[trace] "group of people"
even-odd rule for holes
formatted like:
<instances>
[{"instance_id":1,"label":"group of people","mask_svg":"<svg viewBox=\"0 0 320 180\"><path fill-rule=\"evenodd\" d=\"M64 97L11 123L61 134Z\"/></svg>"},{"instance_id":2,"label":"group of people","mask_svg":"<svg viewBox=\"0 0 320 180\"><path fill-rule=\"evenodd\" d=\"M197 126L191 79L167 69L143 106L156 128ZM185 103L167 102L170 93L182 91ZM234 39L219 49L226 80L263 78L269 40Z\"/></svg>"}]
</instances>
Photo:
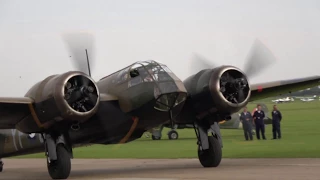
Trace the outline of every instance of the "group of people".
<instances>
[{"instance_id":1,"label":"group of people","mask_svg":"<svg viewBox=\"0 0 320 180\"><path fill-rule=\"evenodd\" d=\"M245 106L243 111L240 115L240 122L241 120L243 126L244 134L246 140L253 140L253 135L252 131L254 125L255 127L256 133L256 137L259 141L260 139L260 131L263 140L266 140L265 131L265 126L264 122L265 114L263 110L261 109L261 105L258 104L256 110L252 113L251 113L247 111L247 106L246 108ZM280 111L278 109L276 105L273 106L272 115L272 125L273 139L281 139L281 134L280 123L282 119L282 115Z\"/></svg>"}]
</instances>

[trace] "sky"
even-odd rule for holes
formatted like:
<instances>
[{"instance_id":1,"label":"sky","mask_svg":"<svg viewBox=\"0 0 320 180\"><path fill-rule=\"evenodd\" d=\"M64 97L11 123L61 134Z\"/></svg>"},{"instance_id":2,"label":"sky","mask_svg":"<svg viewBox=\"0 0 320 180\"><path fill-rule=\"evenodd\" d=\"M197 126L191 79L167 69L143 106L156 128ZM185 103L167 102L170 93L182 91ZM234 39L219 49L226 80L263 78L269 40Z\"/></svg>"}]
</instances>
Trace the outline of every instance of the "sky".
<instances>
[{"instance_id":1,"label":"sky","mask_svg":"<svg viewBox=\"0 0 320 180\"><path fill-rule=\"evenodd\" d=\"M255 83L319 75L320 57L320 1L314 0L244 0L240 1L234 0L161 0L156 1L144 0L85 0L57 0L53 1L33 0L0 0L0 81L1 85L0 96L4 97L15 96L23 96L36 83L53 74L58 74L73 70L77 70L70 61L68 51L60 35L67 32L78 32L83 31L91 33L95 37L94 56L92 64L92 77L97 81L101 78L125 67L137 61L155 60L165 64L182 80L198 71L195 61L195 53L204 57L216 65L231 65L244 69L246 57L256 37L268 47L276 58L276 63L256 76L250 78L250 83Z\"/></svg>"}]
</instances>

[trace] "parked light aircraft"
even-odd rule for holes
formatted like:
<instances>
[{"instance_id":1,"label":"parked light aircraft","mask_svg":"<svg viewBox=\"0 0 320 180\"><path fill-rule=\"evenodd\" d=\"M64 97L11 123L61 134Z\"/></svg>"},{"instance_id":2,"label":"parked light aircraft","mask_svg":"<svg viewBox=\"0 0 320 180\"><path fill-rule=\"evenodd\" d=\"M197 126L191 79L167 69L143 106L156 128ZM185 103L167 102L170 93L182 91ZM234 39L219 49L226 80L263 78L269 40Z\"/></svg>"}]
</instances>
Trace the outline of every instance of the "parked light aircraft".
<instances>
[{"instance_id":1,"label":"parked light aircraft","mask_svg":"<svg viewBox=\"0 0 320 180\"><path fill-rule=\"evenodd\" d=\"M291 97L292 98L288 97L285 97L287 98L282 98L274 100L272 100L272 102L279 103L287 102L291 102L295 100Z\"/></svg>"},{"instance_id":2,"label":"parked light aircraft","mask_svg":"<svg viewBox=\"0 0 320 180\"><path fill-rule=\"evenodd\" d=\"M299 99L302 101L307 102L314 101L316 97L316 95L312 97L305 97Z\"/></svg>"},{"instance_id":3,"label":"parked light aircraft","mask_svg":"<svg viewBox=\"0 0 320 180\"><path fill-rule=\"evenodd\" d=\"M220 164L222 156L222 139L218 122L231 119L231 114L239 111L249 102L320 85L320 76L312 76L298 79L284 80L254 84L249 83L248 77L256 76L256 72L262 72L261 64L268 63L272 55L259 40L253 45L252 54L248 56L247 65L244 71L231 65L209 66L194 74L182 81L165 65L152 60L137 62L96 81L91 77L89 55L90 44L84 45L80 41L82 36L70 35L64 38L69 46L73 60L77 62L79 70L62 73L45 77L29 89L24 97L0 97L0 158L43 152L46 157L48 172L52 179L68 179L71 169L72 149L81 146L95 144L107 144L128 143L141 137L146 131L169 121L174 124L193 124L196 134L198 147L197 152L200 163L204 167L216 167ZM180 68L184 68L183 62ZM109 65L113 65L110 60Z\"/></svg>"}]
</instances>

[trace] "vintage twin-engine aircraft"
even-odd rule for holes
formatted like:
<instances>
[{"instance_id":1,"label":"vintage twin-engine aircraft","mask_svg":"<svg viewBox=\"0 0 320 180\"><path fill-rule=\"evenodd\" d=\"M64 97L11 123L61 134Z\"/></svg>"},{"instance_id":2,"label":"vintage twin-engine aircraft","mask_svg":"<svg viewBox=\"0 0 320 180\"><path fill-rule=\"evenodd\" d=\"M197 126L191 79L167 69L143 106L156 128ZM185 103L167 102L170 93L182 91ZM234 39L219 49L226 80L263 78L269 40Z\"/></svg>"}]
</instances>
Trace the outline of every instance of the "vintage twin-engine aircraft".
<instances>
[{"instance_id":1,"label":"vintage twin-engine aircraft","mask_svg":"<svg viewBox=\"0 0 320 180\"><path fill-rule=\"evenodd\" d=\"M48 171L52 179L68 179L71 169L72 148L92 144L107 144L126 143L139 138L148 130L168 121L179 124L193 124L198 140L198 157L203 167L217 167L220 163L222 156L222 142L218 122L230 118L231 114L237 112L250 101L308 88L313 86L320 85L320 76L250 85L246 73L254 72L256 68L252 65L244 72L233 66L219 66L202 70L188 78L183 82L163 64L152 61L145 61L135 63L123 69L103 78L96 82L90 77L90 68L78 64L82 69L89 68L88 74L83 71L72 71L48 77L37 83L26 93L25 97L0 98L0 154L1 158L32 153L45 152L47 163ZM82 58L81 51L85 56L87 51L79 46L80 42L72 43L66 37L76 63ZM266 61L264 52L255 47L255 53L248 61L249 65L260 64ZM84 58L89 63L88 58Z\"/></svg>"}]
</instances>

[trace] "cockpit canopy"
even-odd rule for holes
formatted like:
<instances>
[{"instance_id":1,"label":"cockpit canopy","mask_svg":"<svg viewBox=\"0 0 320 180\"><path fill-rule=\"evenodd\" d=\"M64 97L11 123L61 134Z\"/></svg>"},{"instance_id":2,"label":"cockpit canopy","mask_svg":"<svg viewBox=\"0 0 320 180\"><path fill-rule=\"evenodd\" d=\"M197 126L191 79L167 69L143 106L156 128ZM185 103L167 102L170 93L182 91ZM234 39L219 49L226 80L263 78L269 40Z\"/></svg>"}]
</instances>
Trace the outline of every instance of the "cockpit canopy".
<instances>
[{"instance_id":1,"label":"cockpit canopy","mask_svg":"<svg viewBox=\"0 0 320 180\"><path fill-rule=\"evenodd\" d=\"M130 79L136 79L130 83L130 86L133 86L143 82L162 81L167 81L172 80L177 81L181 80L175 76L172 72L166 65L158 63L155 61L151 60L149 61L145 61L137 62L118 73L117 82L117 83L121 83Z\"/></svg>"},{"instance_id":2,"label":"cockpit canopy","mask_svg":"<svg viewBox=\"0 0 320 180\"><path fill-rule=\"evenodd\" d=\"M172 106L176 106L178 104L182 102L186 99L186 90L181 80L165 65L152 60L148 61L143 61L137 62L105 78L107 78L112 81L117 90L122 92L122 96L126 95L123 94L126 88L132 95L132 96L137 95L151 87L150 91L152 91L152 98L156 98L157 102L155 106L156 109L160 109L165 111L169 110ZM146 93L144 98L149 97Z\"/></svg>"}]
</instances>

